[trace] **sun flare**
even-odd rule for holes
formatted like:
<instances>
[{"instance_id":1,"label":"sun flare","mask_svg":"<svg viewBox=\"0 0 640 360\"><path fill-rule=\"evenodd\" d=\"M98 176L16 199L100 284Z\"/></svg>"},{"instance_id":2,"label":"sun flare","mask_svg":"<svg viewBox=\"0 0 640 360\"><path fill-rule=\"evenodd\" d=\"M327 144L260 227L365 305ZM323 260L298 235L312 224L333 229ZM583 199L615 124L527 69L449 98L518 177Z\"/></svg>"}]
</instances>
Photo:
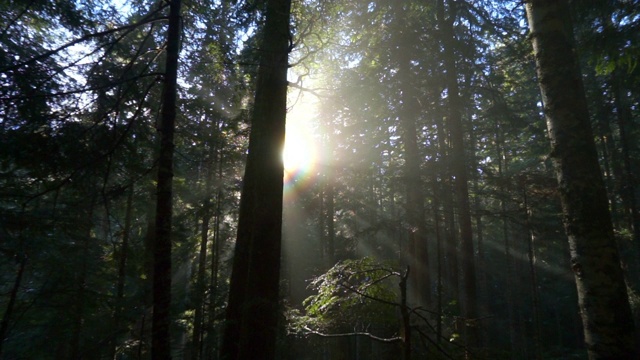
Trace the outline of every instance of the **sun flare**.
<instances>
[{"instance_id":1,"label":"sun flare","mask_svg":"<svg viewBox=\"0 0 640 360\"><path fill-rule=\"evenodd\" d=\"M288 114L287 119L286 134L283 154L283 158L285 174L285 182L289 183L295 180L310 176L310 173L316 162L316 149L315 142L311 128L310 121L315 114L314 104L302 98L293 105Z\"/></svg>"},{"instance_id":2,"label":"sun flare","mask_svg":"<svg viewBox=\"0 0 640 360\"><path fill-rule=\"evenodd\" d=\"M298 123L293 125L287 126L287 132L283 154L283 159L285 171L289 172L309 166L313 156L313 150L308 141L308 136Z\"/></svg>"}]
</instances>

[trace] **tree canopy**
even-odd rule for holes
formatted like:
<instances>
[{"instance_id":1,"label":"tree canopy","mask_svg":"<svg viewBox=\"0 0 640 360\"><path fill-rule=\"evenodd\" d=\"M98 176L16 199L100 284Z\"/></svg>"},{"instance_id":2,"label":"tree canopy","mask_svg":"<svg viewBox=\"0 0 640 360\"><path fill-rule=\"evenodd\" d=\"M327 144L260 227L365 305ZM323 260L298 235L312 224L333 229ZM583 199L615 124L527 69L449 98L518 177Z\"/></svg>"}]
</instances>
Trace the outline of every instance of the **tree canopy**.
<instances>
[{"instance_id":1,"label":"tree canopy","mask_svg":"<svg viewBox=\"0 0 640 360\"><path fill-rule=\"evenodd\" d=\"M566 50L572 65L544 66L545 46L537 42L543 32L531 10L545 1L391 0L218 0L86 0L0 0L0 359L160 359L347 359L540 359L595 358L603 322L589 318L612 302L589 277L592 271L614 273L617 295L614 308L625 310L624 320L610 324L632 343L638 341L640 274L640 216L639 212L640 124L640 0L578 1L540 11L557 16L552 55ZM583 107L558 111L558 98L584 90ZM556 121L564 114L581 114L573 126L584 132L579 142ZM590 237L583 230L594 224L603 231ZM167 115L173 120L173 135L167 138ZM155 338L159 321L165 337ZM578 214L598 214L587 221ZM550 81L563 87L546 88Z\"/></svg>"}]
</instances>

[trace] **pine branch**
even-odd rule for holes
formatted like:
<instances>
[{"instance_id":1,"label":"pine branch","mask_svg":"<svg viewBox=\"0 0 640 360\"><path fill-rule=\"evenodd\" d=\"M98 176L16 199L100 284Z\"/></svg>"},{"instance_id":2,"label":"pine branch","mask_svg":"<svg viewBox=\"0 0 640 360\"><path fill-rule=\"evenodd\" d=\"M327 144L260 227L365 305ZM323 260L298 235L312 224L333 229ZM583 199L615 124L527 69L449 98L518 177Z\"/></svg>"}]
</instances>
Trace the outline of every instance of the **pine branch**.
<instances>
[{"instance_id":1,"label":"pine branch","mask_svg":"<svg viewBox=\"0 0 640 360\"><path fill-rule=\"evenodd\" d=\"M124 30L135 28L142 25L162 20L166 20L166 17L154 17L154 15L167 5L164 5L156 11L150 14L137 23L132 24L121 27L90 34L81 37L73 40L62 45L57 48L53 49L24 61L17 64L0 69L0 73L9 72L34 63L41 60L49 57L61 51L78 44L89 40L93 38L97 38Z\"/></svg>"}]
</instances>

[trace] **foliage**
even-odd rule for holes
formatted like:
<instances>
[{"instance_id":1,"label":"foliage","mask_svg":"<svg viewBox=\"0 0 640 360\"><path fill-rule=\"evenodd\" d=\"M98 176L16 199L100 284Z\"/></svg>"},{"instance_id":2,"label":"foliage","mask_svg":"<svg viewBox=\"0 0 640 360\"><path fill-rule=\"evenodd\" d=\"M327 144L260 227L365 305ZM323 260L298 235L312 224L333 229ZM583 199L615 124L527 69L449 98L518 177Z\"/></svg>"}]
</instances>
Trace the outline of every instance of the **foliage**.
<instances>
[{"instance_id":1,"label":"foliage","mask_svg":"<svg viewBox=\"0 0 640 360\"><path fill-rule=\"evenodd\" d=\"M399 332L399 269L410 263L406 151L401 122L406 99L417 99L409 118L415 122L420 181L433 302L422 307L441 321L441 340L462 332L456 322L464 307L458 289L458 210L446 200L452 196L449 157L451 151L438 12L449 13L449 4L456 4L453 53L458 73L475 236L479 315L485 350L497 358L530 358L583 357L580 320L549 152L545 121L521 1L492 1L294 0L289 80L304 97L313 97L318 105L303 114L318 149L307 178L301 178L285 200L285 275L292 330L304 335L304 327L327 333L368 332L391 336ZM166 1L55 0L0 1L0 290L0 309L7 323L2 358L70 358L73 351L110 360L116 351L134 356L149 354L150 250L160 102L166 27ZM229 274L249 128L265 1L184 1L175 169L174 220L174 353L190 351L197 308L202 321L201 343L207 358L215 358L226 305ZM630 195L638 190L637 173L640 168L640 68L637 64L640 4L637 0L572 1L576 37L598 151L634 310L637 317L640 243L634 233ZM364 358L393 359L368 355L374 347L355 339L348 349L337 342L310 342L294 336L281 339L291 360L318 359L333 351ZM200 248L205 242L204 270L200 279Z\"/></svg>"},{"instance_id":2,"label":"foliage","mask_svg":"<svg viewBox=\"0 0 640 360\"><path fill-rule=\"evenodd\" d=\"M380 263L370 257L365 257L360 259L340 261L325 273L312 279L309 284L309 289L317 293L304 300L304 316L295 310L291 310L289 318L291 328L300 331L311 328L317 331L329 332L356 331L385 328L394 323L398 322L399 291L397 283L401 274L393 269L389 263Z\"/></svg>"}]
</instances>

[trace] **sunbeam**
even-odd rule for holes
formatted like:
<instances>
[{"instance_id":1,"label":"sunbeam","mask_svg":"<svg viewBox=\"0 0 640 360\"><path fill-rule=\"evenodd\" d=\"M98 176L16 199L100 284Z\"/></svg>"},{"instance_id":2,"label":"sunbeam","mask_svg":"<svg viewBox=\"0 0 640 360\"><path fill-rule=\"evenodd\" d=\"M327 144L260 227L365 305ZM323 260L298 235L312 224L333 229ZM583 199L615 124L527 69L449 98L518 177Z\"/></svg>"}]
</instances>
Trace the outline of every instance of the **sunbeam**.
<instances>
[{"instance_id":1,"label":"sunbeam","mask_svg":"<svg viewBox=\"0 0 640 360\"><path fill-rule=\"evenodd\" d=\"M290 195L293 190L302 187L306 187L312 180L314 171L313 170L317 163L317 148L313 133L312 122L316 113L316 102L309 96L295 92L290 95L290 102L294 104L290 109L287 115L286 138L283 152L285 191L285 196Z\"/></svg>"}]
</instances>

